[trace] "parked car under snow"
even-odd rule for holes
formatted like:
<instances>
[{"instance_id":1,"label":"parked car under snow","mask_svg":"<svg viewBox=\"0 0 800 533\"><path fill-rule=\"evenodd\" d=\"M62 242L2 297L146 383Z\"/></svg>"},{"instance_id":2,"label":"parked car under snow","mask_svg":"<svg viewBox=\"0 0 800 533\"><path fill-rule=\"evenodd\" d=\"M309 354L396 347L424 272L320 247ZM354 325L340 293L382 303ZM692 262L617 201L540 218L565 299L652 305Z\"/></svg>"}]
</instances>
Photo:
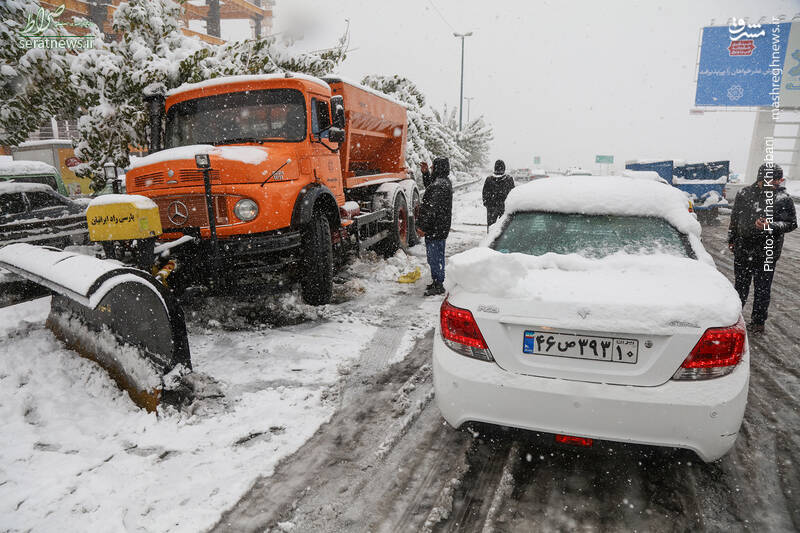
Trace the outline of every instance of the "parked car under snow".
<instances>
[{"instance_id":1,"label":"parked car under snow","mask_svg":"<svg viewBox=\"0 0 800 533\"><path fill-rule=\"evenodd\" d=\"M557 440L587 444L594 439L691 449L707 462L720 458L733 446L743 417L749 382L749 349L738 296L700 243L700 224L687 210L683 193L656 181L614 177L567 177L557 180L543 180L515 188L506 201L506 214L492 228L483 246L453 256L447 270L448 296L442 304L433 353L436 399L443 416L454 428L469 422L484 422L558 435Z\"/></svg>"},{"instance_id":2,"label":"parked car under snow","mask_svg":"<svg viewBox=\"0 0 800 533\"><path fill-rule=\"evenodd\" d=\"M86 242L88 235L87 222L85 216L85 207L61 195L45 184L12 182L0 182L0 246L21 242L59 247Z\"/></svg>"}]
</instances>

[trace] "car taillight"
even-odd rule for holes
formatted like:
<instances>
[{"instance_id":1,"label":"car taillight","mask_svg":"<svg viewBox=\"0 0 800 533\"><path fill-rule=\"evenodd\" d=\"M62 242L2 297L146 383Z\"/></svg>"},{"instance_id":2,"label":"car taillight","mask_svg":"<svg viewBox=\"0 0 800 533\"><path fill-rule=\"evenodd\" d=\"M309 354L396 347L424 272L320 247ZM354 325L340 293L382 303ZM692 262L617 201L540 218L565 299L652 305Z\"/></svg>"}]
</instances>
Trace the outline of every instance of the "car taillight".
<instances>
[{"instance_id":1,"label":"car taillight","mask_svg":"<svg viewBox=\"0 0 800 533\"><path fill-rule=\"evenodd\" d=\"M708 328L673 377L676 380L698 380L715 378L727 375L740 363L744 353L746 338L746 331L741 317L735 325L723 328Z\"/></svg>"},{"instance_id":2,"label":"car taillight","mask_svg":"<svg viewBox=\"0 0 800 533\"><path fill-rule=\"evenodd\" d=\"M446 345L451 349L465 356L485 361L494 361L493 357L470 310L453 307L446 298L441 305L440 312L441 334Z\"/></svg>"},{"instance_id":3,"label":"car taillight","mask_svg":"<svg viewBox=\"0 0 800 533\"><path fill-rule=\"evenodd\" d=\"M593 439L589 438L570 435L556 434L555 437L556 442L563 444L586 447L591 447L593 444Z\"/></svg>"}]
</instances>

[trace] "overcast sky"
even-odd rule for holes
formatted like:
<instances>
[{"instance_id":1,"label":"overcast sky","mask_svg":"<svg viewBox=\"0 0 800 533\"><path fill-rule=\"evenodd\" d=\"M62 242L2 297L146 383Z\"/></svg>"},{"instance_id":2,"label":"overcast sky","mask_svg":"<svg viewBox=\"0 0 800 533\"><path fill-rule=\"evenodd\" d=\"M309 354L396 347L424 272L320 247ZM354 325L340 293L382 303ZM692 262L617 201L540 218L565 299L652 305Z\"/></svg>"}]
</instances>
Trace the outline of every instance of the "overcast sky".
<instances>
[{"instance_id":1,"label":"overcast sky","mask_svg":"<svg viewBox=\"0 0 800 533\"><path fill-rule=\"evenodd\" d=\"M496 132L491 157L505 159L509 167L532 167L534 154L542 157L542 166L553 168L578 165L595 171L594 155L613 154L618 167L628 158L662 157L700 161L730 159L735 170L744 171L755 116L749 112L715 112L693 117L688 114L693 101L699 30L714 19L716 25L725 25L729 17L748 17L754 22L763 16L786 14L790 19L800 11L800 0L669 1L660 6L656 2L610 1L563 2L559 1L385 0L339 0L332 2L308 0L276 0L274 26L277 33L301 27L305 37L294 46L307 51L332 46L350 21L350 52L340 71L343 76L360 80L366 74L404 75L416 83L435 107L458 105L460 66L460 43L452 31L475 33L466 39L465 96L472 96L471 116L483 115Z\"/></svg>"}]
</instances>

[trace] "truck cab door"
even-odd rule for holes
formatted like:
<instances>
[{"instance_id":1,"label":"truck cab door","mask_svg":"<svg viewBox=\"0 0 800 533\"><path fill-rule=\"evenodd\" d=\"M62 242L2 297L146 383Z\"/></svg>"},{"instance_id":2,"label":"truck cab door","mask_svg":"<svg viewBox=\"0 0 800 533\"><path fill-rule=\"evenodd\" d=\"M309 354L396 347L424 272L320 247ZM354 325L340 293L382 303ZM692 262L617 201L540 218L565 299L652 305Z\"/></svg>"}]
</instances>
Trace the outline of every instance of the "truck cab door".
<instances>
[{"instance_id":1,"label":"truck cab door","mask_svg":"<svg viewBox=\"0 0 800 533\"><path fill-rule=\"evenodd\" d=\"M311 97L311 123L312 168L318 181L326 186L333 192L338 204L342 205L345 201L339 153L333 153L321 143L333 148L338 144L331 143L328 137L328 129L331 125L329 101L319 98Z\"/></svg>"}]
</instances>

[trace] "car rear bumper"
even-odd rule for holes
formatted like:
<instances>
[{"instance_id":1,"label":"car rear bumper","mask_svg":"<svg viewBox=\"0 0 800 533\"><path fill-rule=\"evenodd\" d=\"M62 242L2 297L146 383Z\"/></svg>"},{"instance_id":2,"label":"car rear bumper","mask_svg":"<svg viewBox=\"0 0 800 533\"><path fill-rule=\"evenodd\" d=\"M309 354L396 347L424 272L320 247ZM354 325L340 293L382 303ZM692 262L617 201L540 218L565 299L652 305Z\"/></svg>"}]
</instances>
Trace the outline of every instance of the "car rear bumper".
<instances>
[{"instance_id":1,"label":"car rear bumper","mask_svg":"<svg viewBox=\"0 0 800 533\"><path fill-rule=\"evenodd\" d=\"M550 433L575 435L604 440L691 449L705 461L713 461L723 456L734 444L741 424L747 399L749 376L749 354L729 376L705 381L671 381L656 387L623 386L545 378L509 373L495 364L465 357L447 348L437 330L435 337L433 353L434 386L438 406L447 422L456 428L469 421L482 422Z\"/></svg>"}]
</instances>

